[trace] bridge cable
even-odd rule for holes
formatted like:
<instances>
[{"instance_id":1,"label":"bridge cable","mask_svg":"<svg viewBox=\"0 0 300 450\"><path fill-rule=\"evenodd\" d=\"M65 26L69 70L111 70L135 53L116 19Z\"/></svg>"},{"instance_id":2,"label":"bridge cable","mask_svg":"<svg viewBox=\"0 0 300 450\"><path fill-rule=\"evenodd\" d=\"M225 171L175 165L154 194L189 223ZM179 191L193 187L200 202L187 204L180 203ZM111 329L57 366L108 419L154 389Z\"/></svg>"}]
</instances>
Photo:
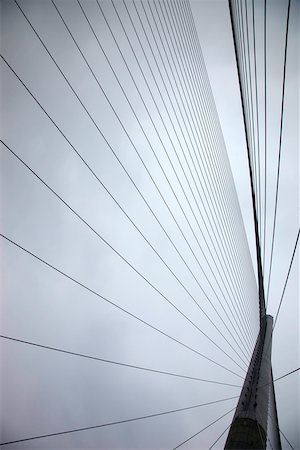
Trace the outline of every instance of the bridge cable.
<instances>
[{"instance_id":1,"label":"bridge cable","mask_svg":"<svg viewBox=\"0 0 300 450\"><path fill-rule=\"evenodd\" d=\"M261 219L261 201L262 203L261 194L261 178L260 163L261 159L260 152L260 140L259 117L259 109L258 94L257 71L257 63L256 44L256 40L255 35L256 37L255 14L255 4L254 0L252 0L252 17L253 39L253 43L254 65L254 75L255 93L256 115L256 119L257 141L257 150L258 156L257 154L258 166L258 206L259 212L258 210L259 222L259 231L260 237L262 237L261 224L262 220Z\"/></svg>"},{"instance_id":2,"label":"bridge cable","mask_svg":"<svg viewBox=\"0 0 300 450\"><path fill-rule=\"evenodd\" d=\"M238 53L236 38L236 31L234 26L233 9L231 0L229 0L229 6L231 18L231 22L233 30L233 34L235 53L237 62L237 66L238 72L241 95L242 106L243 116L245 128L245 133L247 148L248 163L249 169L251 188L252 204L254 224L255 234L256 251L257 263L258 279L259 287L259 297L260 323L265 315L265 299L264 292L263 273L261 257L261 253L259 236L257 215L256 211L253 175L251 164L250 150L249 137L247 132L246 121L246 113L245 100L243 95L241 78L241 74L240 59Z\"/></svg>"},{"instance_id":3,"label":"bridge cable","mask_svg":"<svg viewBox=\"0 0 300 450\"><path fill-rule=\"evenodd\" d=\"M231 425L231 423L230 423L214 442L209 448L208 450L211 450L215 445L222 437L230 427Z\"/></svg>"},{"instance_id":4,"label":"bridge cable","mask_svg":"<svg viewBox=\"0 0 300 450\"><path fill-rule=\"evenodd\" d=\"M253 101L253 92L251 72L250 51L249 43L248 10L247 4L245 0L244 0L245 18L245 28L246 32L243 31L243 39L246 34L245 55L245 59L247 60L248 64L246 68L246 74L248 71L248 81L247 85L248 95L248 108L249 110L248 115L250 132L252 148L252 160L254 180L255 191L256 207L257 215L259 214L258 201L258 182L257 178L258 176L258 172L256 164L255 137L254 123L254 119L253 108L254 110ZM242 17L242 30L243 28L243 15ZM242 2L241 4L241 15L242 13Z\"/></svg>"},{"instance_id":5,"label":"bridge cable","mask_svg":"<svg viewBox=\"0 0 300 450\"><path fill-rule=\"evenodd\" d=\"M6 445L28 441L63 435L73 433L92 430L131 422L148 419L175 413L185 411L215 404L237 398L236 396L232 397L214 401L200 404L194 405L188 407L180 408L142 416L120 420L112 422L102 423L102 424L85 427L68 430L40 435L35 436L2 443L0 445Z\"/></svg>"},{"instance_id":6,"label":"bridge cable","mask_svg":"<svg viewBox=\"0 0 300 450\"><path fill-rule=\"evenodd\" d=\"M125 2L125 7L136 36L139 42L141 48L154 81L156 85L162 101L168 114L169 118L172 123L173 128L176 135L179 143L180 143L177 133L169 113L162 94L146 54L137 32L131 16L126 4ZM156 105L156 103L151 92L150 88L143 70L141 66L138 58L126 31L124 27L123 23L115 6L114 3L112 3L127 40L129 44L136 61L140 69L142 75L148 87L149 92L152 97ZM172 102L156 59L146 33L141 19L135 3L134 4L138 16L149 46L158 69L166 91L168 95L171 105ZM126 65L129 72L132 78L131 72L126 63L126 60L117 42L113 32L106 19L99 3L98 5L104 17L123 60ZM197 238L189 222L188 224L205 259L219 287L220 286L208 261L206 256L203 251ZM210 252L210 248L205 237L197 219L194 213L193 214L195 219L197 223L202 236ZM222 307L222 305L217 294L206 274L204 272L204 275ZM164 67L165 67L164 62L157 44L155 36L152 29L151 29L154 39L162 60ZM179 180L174 167L172 163L168 154L167 155L169 161L178 180ZM211 305L222 321L224 323L223 319L221 318L219 314L216 310L213 303L208 299ZM89 21L89 24L98 42L99 46L101 45L95 34ZM171 84L166 68L165 68L169 81L171 86ZM178 117L176 116L179 126L180 124ZM164 171L160 163L160 166L165 176ZM174 90L173 92L175 99L176 97ZM172 105L174 112L175 112L174 106ZM149 22L148 17L147 19L150 26L151 26ZM136 87L139 93L137 85ZM156 106L159 112L157 104ZM180 109L179 103L178 108ZM180 160L178 159L178 160L180 164ZM202 212L199 210L200 214ZM229 328L226 326L227 330Z\"/></svg>"},{"instance_id":7,"label":"bridge cable","mask_svg":"<svg viewBox=\"0 0 300 450\"><path fill-rule=\"evenodd\" d=\"M185 62L182 62L181 65L184 69L182 70L189 71L189 76L187 78L189 85L189 79L193 79L193 76L192 76L190 71L189 70L189 64L186 59L185 60ZM185 53L189 54L189 47L185 48L185 50L183 50L181 45L182 52L181 50L181 54L185 57ZM210 175L208 179L210 184L211 184L211 180L213 181L215 177L215 173L210 173ZM222 246L225 252L228 256L228 252L226 252L223 245L224 245L224 240L226 244L227 243L227 239L221 239ZM177 26L175 26L174 21L172 22L174 26L173 25L174 30L175 28L180 30L181 26L178 26L178 22L176 19ZM210 201L208 204L210 209L210 205L211 204L215 205L215 203L210 196ZM224 220L221 222L218 221L221 230L224 226ZM170 11L178 5L173 3L171 8L169 5ZM174 38L169 40L173 43L173 40L175 39L176 41L176 33L175 35L173 32ZM201 128L199 122L198 123L198 127L201 131ZM220 218L219 217L216 213L216 219ZM190 102L187 102L189 106L189 103L193 103L190 99ZM210 170L210 166L208 164L208 170ZM162 5L160 5L161 10L162 9ZM208 190L209 194L210 195L210 190ZM174 16L176 17L176 15L174 12ZM164 29L163 25L161 29ZM193 97L195 103L195 99L193 95ZM212 165L215 165L214 161ZM169 15L167 12L168 17L169 19ZM183 37L181 40L184 41ZM211 190L214 191L213 187ZM212 213L211 208L210 210L212 215ZM182 60L182 57L179 58ZM221 254L223 255L223 251ZM165 7L166 9L166 4ZM201 124L202 126L202 121ZM227 237L228 239L228 234ZM230 271L229 274L230 276Z\"/></svg>"},{"instance_id":8,"label":"bridge cable","mask_svg":"<svg viewBox=\"0 0 300 450\"><path fill-rule=\"evenodd\" d=\"M264 175L264 213L263 220L264 218L263 235L263 273L265 273L265 262L266 240L266 224L267 216L266 212L267 196L267 19L266 0L264 0L264 113L265 111L264 118L264 150L265 154Z\"/></svg>"},{"instance_id":9,"label":"bridge cable","mask_svg":"<svg viewBox=\"0 0 300 450\"><path fill-rule=\"evenodd\" d=\"M278 423L275 422L272 416L268 413L269 416L273 422L275 426L278 430L279 432L284 438L291 448L292 450L296 450L295 449L292 445L288 439L282 431L278 426Z\"/></svg>"},{"instance_id":10,"label":"bridge cable","mask_svg":"<svg viewBox=\"0 0 300 450\"><path fill-rule=\"evenodd\" d=\"M2 59L22 84L28 92L41 108L75 152L79 156L81 160L101 185L139 233L168 269L192 299L198 304L195 299L185 287L172 270L155 249L150 242L141 231L106 187L80 154L54 121L38 101L12 68L2 55L0 55ZM151 283L133 266L111 245L98 233L81 217L56 193L15 153L12 149L1 140L1 141L8 151L9 151L25 166L55 195L82 221L107 245L125 262L154 289L157 293L159 292L166 300L167 298ZM212 324L212 321L199 305L199 309L200 309ZM224 337L227 342L239 357L240 356L231 345L228 340ZM205 334L208 339L212 342L214 341ZM218 329L214 322L213 324L215 329ZM194 324L194 325L200 332L200 328ZM177 307L173 305L178 312L180 311ZM219 333L223 336L223 334L219 329ZM186 318L187 316L181 312ZM214 345L219 346L215 343ZM228 355L230 359L232 358Z\"/></svg>"},{"instance_id":11,"label":"bridge cable","mask_svg":"<svg viewBox=\"0 0 300 450\"><path fill-rule=\"evenodd\" d=\"M161 77L166 90L167 92L167 88L164 81L156 59L152 49L150 45L148 37L145 30L138 11L137 9L137 13L142 27L150 48L152 52L153 58L154 58ZM149 68L152 73L154 79L157 84L157 82L152 71L151 66L148 59L143 47L138 36L137 32L131 17L129 11L127 10L131 23L134 29L140 44L142 50L147 61L148 65ZM209 246L201 229L202 228L199 228L200 232L201 232L206 243L209 249ZM157 47L159 51L159 47L157 44L155 36L152 29L152 34L157 46ZM224 310L224 305L223 307L222 301L221 303L218 297L217 298L218 300L223 310ZM221 288L216 278L214 277L220 289L221 289ZM213 271L210 265L209 266L213 274ZM170 85L171 85L171 81L170 81L169 77L168 77ZM161 57L163 64L164 64L163 60L161 55ZM227 304L227 301L225 297L224 297L225 300ZM175 96L175 92L173 91L174 96ZM165 69L166 73L167 73L166 67ZM126 9L128 8L125 4ZM162 99L163 101L163 97L161 95ZM151 24L148 21L149 25ZM212 305L213 307L214 309L214 305ZM231 321L230 317L229 320ZM120 17L119 20L121 20ZM159 85L158 88L159 90Z\"/></svg>"},{"instance_id":12,"label":"bridge cable","mask_svg":"<svg viewBox=\"0 0 300 450\"><path fill-rule=\"evenodd\" d=\"M39 105L48 117L67 141L72 148L96 178L98 181L114 201L134 226L144 239L165 265L181 285L198 306L203 313L213 325L217 330L217 327L213 321L209 317L194 298L180 281L172 270L164 261L158 253L143 234L130 218L125 211L112 195L110 192L100 180L90 167L71 143L62 132L53 120L44 109L31 92L18 76L2 55L0 55L3 60L19 80L34 99ZM218 331L239 357L240 356L235 350L219 329ZM3 143L7 149L13 153L17 158L17 155L4 143ZM112 250L116 252L110 245L106 242L107 246L108 244ZM116 253L125 261L118 252ZM18 159L23 163L24 163L19 157ZM75 211L73 211L77 216L78 217ZM201 330L197 327L198 331ZM101 239L103 238L98 235ZM25 164L27 168L29 167ZM230 356L227 357L231 358Z\"/></svg>"},{"instance_id":13,"label":"bridge cable","mask_svg":"<svg viewBox=\"0 0 300 450\"><path fill-rule=\"evenodd\" d=\"M212 94L210 85L208 83L208 89L209 89L211 93L210 100L211 103L213 107L212 109L216 112L215 103L214 104L213 94ZM200 52L200 61L204 60L203 59L203 57L201 57L201 48L199 43L199 39L198 39L197 40L198 48L198 52ZM215 130L211 130L212 135L215 135ZM221 134L220 132L220 129L218 126L219 134L219 138ZM205 63L204 65L203 65L206 72L207 75L207 72L205 67ZM195 31L194 33L196 36L197 38L199 38L198 37ZM190 14L193 22L193 18L192 16L190 12ZM206 115L209 115L209 109ZM218 118L216 114L216 118L218 121ZM232 169L229 169L229 173L231 173L230 170ZM197 62L199 59L198 57L198 59L196 58ZM205 121L205 116L203 120ZM195 29L195 26L192 28ZM222 178L222 175L219 177ZM189 3L188 6L190 7ZM222 136L221 139L222 141ZM226 216L226 211L225 214ZM234 239L233 242L235 241ZM201 80L201 77L200 78ZM224 141L223 142L224 144ZM233 188L234 190L234 187ZM235 193L236 195L236 192ZM221 204L222 206L222 203ZM244 316L245 318L245 315ZM247 315L246 316L247 318Z\"/></svg>"},{"instance_id":14,"label":"bridge cable","mask_svg":"<svg viewBox=\"0 0 300 450\"><path fill-rule=\"evenodd\" d=\"M15 0L15 2L18 6L21 11L29 24L35 33L45 49L55 64L62 75L74 94L85 110L103 138L112 151L112 148L93 119L80 99L59 67L51 54L43 42L35 29L17 2L17 0ZM212 324L215 327L214 323L207 315L197 302L196 303L201 310ZM170 210L165 200L164 201L168 209ZM204 294L207 296L207 295L203 289L201 288ZM190 248L190 244L186 241ZM127 175L129 176L128 172L126 171ZM122 167L125 171L123 164ZM226 340L226 339L223 334L224 339ZM113 152L114 153L115 157L117 155ZM121 164L119 160L117 161ZM174 219L175 220L174 216L172 215ZM177 226L178 224L176 220ZM147 167L146 170L148 171Z\"/></svg>"},{"instance_id":15,"label":"bridge cable","mask_svg":"<svg viewBox=\"0 0 300 450\"><path fill-rule=\"evenodd\" d=\"M175 338L171 336L154 326L122 307L107 298L103 296L98 292L89 287L65 272L59 269L53 265L19 244L5 235L0 232L0 236L12 244L19 249L28 254L48 267L52 269L58 273L94 295L100 298L111 305L133 318L175 342L196 354L197 354L207 360L242 379L244 378L233 371L211 359L193 348Z\"/></svg>"},{"instance_id":16,"label":"bridge cable","mask_svg":"<svg viewBox=\"0 0 300 450\"><path fill-rule=\"evenodd\" d=\"M173 448L173 450L175 450L177 449L187 442L191 440L210 427L219 421L230 413L235 410L235 407L231 409L224 414L220 416L215 420L211 422L205 427L201 429L201 430L194 434L184 441L180 443L180 444Z\"/></svg>"},{"instance_id":17,"label":"bridge cable","mask_svg":"<svg viewBox=\"0 0 300 450\"><path fill-rule=\"evenodd\" d=\"M288 271L284 285L284 286L280 300L279 306L275 317L273 327L273 332L276 324L279 314L284 296L286 288L290 274L296 251L299 239L299 236L300 230L299 228L295 244Z\"/></svg>"},{"instance_id":18,"label":"bridge cable","mask_svg":"<svg viewBox=\"0 0 300 450\"><path fill-rule=\"evenodd\" d=\"M274 378L274 382L275 382L284 378L300 370L300 366L299 368L293 370L275 379Z\"/></svg>"},{"instance_id":19,"label":"bridge cable","mask_svg":"<svg viewBox=\"0 0 300 450\"><path fill-rule=\"evenodd\" d=\"M203 60L203 58L201 55L201 49L196 31L195 30L195 26L193 21L193 17L190 11L190 6L188 2L187 5L189 7L188 11L191 18L189 26L190 30L190 32L193 28L194 42L193 48L195 49L195 45L197 45L197 50L199 57L195 59L199 62ZM212 101L213 109L216 114L216 109L213 96L209 96L210 100ZM220 128L218 126L219 133L219 137L222 141L222 136L220 132ZM211 88L209 84L208 83L208 89L209 87L211 93ZM248 314L247 314L243 316L247 318L248 318ZM252 271L253 267L251 262ZM242 226L242 227L244 231L243 224ZM195 39L195 35L196 37L196 42ZM204 64L204 68L205 70L205 66ZM233 189L235 189L234 186Z\"/></svg>"},{"instance_id":20,"label":"bridge cable","mask_svg":"<svg viewBox=\"0 0 300 450\"><path fill-rule=\"evenodd\" d=\"M280 127L279 143L278 156L277 170L276 183L276 189L274 211L274 215L272 231L271 252L269 269L268 280L267 291L266 308L268 305L269 293L271 276L273 259L274 242L275 238L275 233L277 213L278 200L279 182L281 162L282 140L284 109L285 90L286 70L287 55L288 37L289 25L290 9L291 1L289 0L288 5L286 24L285 48L284 53L284 65L283 72L282 91L281 104Z\"/></svg>"},{"instance_id":21,"label":"bridge cable","mask_svg":"<svg viewBox=\"0 0 300 450\"><path fill-rule=\"evenodd\" d=\"M244 371L244 369L212 339L187 316L165 295L153 284L149 281L147 277L144 275L135 267L129 262L129 260L119 252L104 238L78 213L74 209L55 191L32 169L6 144L1 140L0 140L7 150L20 162L61 202L85 225L105 244L118 256L141 278L158 294L173 308L204 336L223 353L242 370Z\"/></svg>"},{"instance_id":22,"label":"bridge cable","mask_svg":"<svg viewBox=\"0 0 300 450\"><path fill-rule=\"evenodd\" d=\"M296 252L299 239L300 228L299 228L294 248L289 267L284 286L282 293L277 311L273 324L271 335L270 335L267 349L269 349L270 346L272 342L272 338L273 334L281 308L285 292L289 277L294 259L295 254Z\"/></svg>"},{"instance_id":23,"label":"bridge cable","mask_svg":"<svg viewBox=\"0 0 300 450\"><path fill-rule=\"evenodd\" d=\"M140 65L139 61L133 48L127 33L125 29L114 4L113 4L120 23L130 46L137 62L140 68L140 70L147 85L150 93L152 96L151 90L148 84L143 70ZM167 112L168 112L167 108L160 90L155 77L152 71L151 66L146 55L143 47L139 40L140 45L143 52L148 65L161 96L161 98L165 106ZM193 229L191 227L189 222L190 228L197 242L199 247L205 258L216 281L217 281L215 277L214 272L211 267L208 261L206 256L203 251ZM199 223L194 213L193 214L195 219L198 225L200 231L209 249L205 236L203 234L202 230L199 225ZM110 29L112 35L119 50L122 56L122 53L119 47L112 31L107 21L107 24ZM207 277L205 273L204 274L209 284L216 296L217 295L211 283ZM139 39L138 35L135 28L130 16L129 12L127 9L128 14L138 39ZM177 176L176 172L168 154L167 156L176 176ZM181 165L181 163L177 154L178 161ZM211 306L215 309L213 304L210 302ZM141 24L143 28L143 25L141 19L140 20ZM167 94L168 92L166 86L165 87ZM99 2L98 4L99 8L101 8ZM124 62L126 63L124 56L123 58ZM161 56L163 64L164 64L163 58ZM175 134L177 129L174 128ZM218 300L221 305L223 304ZM155 35L153 35L153 36L155 40ZM151 45L150 47L151 51L152 51ZM138 11L137 9L137 14L139 14ZM147 35L145 32L146 37L147 39ZM157 46L157 47L159 51L159 47ZM154 99L152 100L156 103ZM104 16L102 9L101 10ZM156 63L159 69L157 62ZM129 68L127 67L129 71L130 72ZM164 81L162 76L163 83ZM135 8L136 6L134 2ZM142 3L143 9L144 7ZM158 112L159 110L157 106ZM179 144L180 142L178 138ZM189 182L187 178L188 184ZM125 5L127 10L126 4ZM174 95L175 97L175 92Z\"/></svg>"},{"instance_id":24,"label":"bridge cable","mask_svg":"<svg viewBox=\"0 0 300 450\"><path fill-rule=\"evenodd\" d=\"M216 236L214 229L219 235L219 229L222 230L222 223L219 222L220 210L219 211L219 215L218 217L217 212L214 219L211 205L215 205L215 202L212 200L211 193L214 189L211 185L211 189L208 188L206 180L203 173L196 153L192 143L194 153L198 163L201 173L201 178L199 176L195 164L190 153L190 156L194 166L197 176L202 188L204 193L206 192L203 187L201 179L203 180L207 192L209 196L209 201L207 201L206 193L205 198L211 214L213 220L214 226L212 224L208 213L204 203L203 204L209 223L209 225L213 232L215 239L212 238L208 227L205 221L204 222L207 231L211 241L213 247L216 253L218 260L222 267L224 275L228 284L227 272L230 274L228 267L225 270L223 264L221 261L219 255L215 246L214 241L218 242ZM178 65L180 69L182 78L184 78L173 43L175 41L177 47L178 47L177 43L176 34L173 33L173 38L171 38L170 33L170 29L172 26L169 27L166 19L163 12L162 6L160 3L159 5L164 17L165 24L166 26L163 25L160 18L156 5L154 3L161 26L161 28L164 34L175 69L179 80L181 79L178 73L170 47L167 41L166 36L164 29L166 28ZM192 114L189 105L193 107L193 103L189 94L189 100L187 100L185 95L186 102L192 118ZM199 136L197 130L198 128L201 129L199 122L197 127L194 121L193 122L194 126L196 130L197 135L199 144L201 145ZM185 71L188 66L187 61L183 62L180 54L181 65ZM229 292L223 280L225 288L229 298L230 298L234 295L230 285L231 295ZM221 278L223 279L223 277L216 262L213 257L214 264ZM223 242L229 237L224 235L224 238L219 238L223 248ZM219 252L224 259L223 253L219 243L218 246ZM232 311L228 304L227 300L224 295L226 303L230 309L232 315ZM191 76L190 74L186 78L189 84L189 79ZM201 153L199 153L203 165L204 164ZM161 37L161 41L166 54L167 54L165 49ZM181 81L180 82L181 86L183 93L184 93L183 87ZM185 81L184 80L184 84L186 88L186 91L188 91ZM231 322L230 317L226 314L228 320ZM174 21L173 23L175 28L180 30L180 27L175 27ZM170 17L166 9L168 17L170 23ZM200 211L201 217L204 221L201 210ZM217 224L216 224L216 218L218 220L219 228ZM154 21L156 22L152 11L151 10ZM175 77L173 72L173 77L176 83ZM197 141L193 133L194 138L195 142ZM189 119L188 119L191 129L192 129ZM156 27L159 32L158 27L156 23ZM224 307L221 303L221 305L224 311ZM180 53L184 55L183 51ZM153 36L155 40L155 35L153 35ZM194 109L194 115L196 115ZM160 48L157 46L158 50ZM178 86L177 87L180 94ZM185 111L188 117L186 110ZM199 189L198 191L200 196ZM169 79L170 85L171 83ZM191 85L190 88L191 91Z\"/></svg>"},{"instance_id":25,"label":"bridge cable","mask_svg":"<svg viewBox=\"0 0 300 450\"><path fill-rule=\"evenodd\" d=\"M0 335L0 338L15 342L24 344L38 348L40 348L57 352L64 354L92 360L118 366L159 374L190 380L219 385L238 388L240 389L243 386L222 382L220 381L204 379L197 377L174 373L167 371L160 370L131 364L118 361L110 360L86 354L70 351L56 347L45 345L30 341L20 339L5 335Z\"/></svg>"}]
</instances>

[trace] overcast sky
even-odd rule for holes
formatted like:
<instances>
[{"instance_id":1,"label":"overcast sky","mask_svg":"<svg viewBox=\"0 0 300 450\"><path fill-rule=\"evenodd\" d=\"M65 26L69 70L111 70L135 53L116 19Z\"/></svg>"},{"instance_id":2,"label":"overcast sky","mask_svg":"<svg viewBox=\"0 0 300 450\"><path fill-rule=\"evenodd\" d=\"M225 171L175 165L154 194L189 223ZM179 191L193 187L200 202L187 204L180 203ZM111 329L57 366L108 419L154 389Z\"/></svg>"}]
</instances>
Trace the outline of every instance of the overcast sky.
<instances>
[{"instance_id":1,"label":"overcast sky","mask_svg":"<svg viewBox=\"0 0 300 450\"><path fill-rule=\"evenodd\" d=\"M1 62L1 138L53 191L48 188L5 147L1 145L2 214L1 233L102 296L104 300L3 239L1 243L3 291L1 335L105 359L235 385L228 386L158 374L50 351L3 339L1 343L1 442L112 422L238 396L258 330L258 308L252 214L245 143L228 6L226 1L191 1L191 7L204 58L190 59L195 49L186 32L187 8L180 3L116 1L82 1L82 10L75 0L56 1L58 12L51 1L19 1L22 12L13 0L1 1L1 53L7 62ZM287 69L283 150L273 271L268 312L275 316L298 230L299 2L292 2ZM10 445L4 448L45 448L162 449L173 448L235 407L237 398L220 403L144 420ZM287 2L281 0L268 9L269 168L266 267L269 262L279 130L284 32ZM299 311L298 268L294 264L273 339L273 365L274 379L299 367ZM299 427L299 378L297 374L275 383L280 427L295 448L300 448ZM182 447L208 449L230 424L233 411ZM120 310L119 306L190 347L186 348ZM220 128L212 107L207 75L201 70L204 60L220 121ZM261 65L261 4L257 8L259 61ZM65 26L68 27L94 74L88 67ZM224 448L225 434L214 448ZM97 179L79 157L78 153L95 173Z\"/></svg>"}]
</instances>

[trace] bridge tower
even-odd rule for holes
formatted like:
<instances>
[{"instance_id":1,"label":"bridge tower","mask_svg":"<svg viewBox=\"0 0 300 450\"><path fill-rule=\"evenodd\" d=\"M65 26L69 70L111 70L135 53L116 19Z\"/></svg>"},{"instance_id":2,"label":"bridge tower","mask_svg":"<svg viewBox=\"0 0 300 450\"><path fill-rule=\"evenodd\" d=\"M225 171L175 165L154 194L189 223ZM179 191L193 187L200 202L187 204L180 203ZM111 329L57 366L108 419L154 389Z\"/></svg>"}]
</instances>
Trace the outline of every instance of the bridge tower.
<instances>
[{"instance_id":1,"label":"bridge tower","mask_svg":"<svg viewBox=\"0 0 300 450\"><path fill-rule=\"evenodd\" d=\"M271 364L271 346L273 319L270 315L265 315L262 320L260 331L244 383L239 400L225 446L225 449L266 449L267 439L269 401L272 392L273 382ZM277 443L275 448L281 449L280 439L277 435L276 440Z\"/></svg>"},{"instance_id":2,"label":"bridge tower","mask_svg":"<svg viewBox=\"0 0 300 450\"><path fill-rule=\"evenodd\" d=\"M261 255L260 239L257 215L253 173L251 162L251 156L248 130L246 125L247 121L245 99L243 93L241 70L241 60L237 43L237 31L234 25L234 21L233 0L228 0L232 29L234 48L237 65L239 87L241 95L242 110L245 133L250 181L253 214L257 264L258 290L259 304L260 330L234 416L228 435L225 446L225 450L230 449L243 450L250 449L265 450L267 445L268 425L268 419L271 410L273 416L274 424L272 432L273 450L281 450L281 445L279 433L271 360L271 349L273 325L273 318L266 314L266 308Z\"/></svg>"}]
</instances>

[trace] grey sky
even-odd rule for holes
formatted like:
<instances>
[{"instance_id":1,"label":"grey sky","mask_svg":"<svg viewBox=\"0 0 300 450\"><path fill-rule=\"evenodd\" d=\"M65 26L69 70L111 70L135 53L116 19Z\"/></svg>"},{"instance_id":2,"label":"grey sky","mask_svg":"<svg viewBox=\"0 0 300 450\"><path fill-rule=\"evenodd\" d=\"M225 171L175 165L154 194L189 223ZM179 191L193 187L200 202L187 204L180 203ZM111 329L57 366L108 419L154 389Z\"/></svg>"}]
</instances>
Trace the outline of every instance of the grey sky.
<instances>
[{"instance_id":1,"label":"grey sky","mask_svg":"<svg viewBox=\"0 0 300 450\"><path fill-rule=\"evenodd\" d=\"M152 26L155 27L151 12L162 20L167 11L175 11L174 4L136 3L153 50L152 55L132 1L125 2L149 60L149 68L123 3L99 2L126 60L122 59L97 3L88 1L81 3L143 127L144 135L76 1L61 1L56 4L103 87L102 93L91 73L88 70L52 3L28 0L19 3L105 137L174 242L198 280L198 285L13 1L1 1L1 53L188 290L189 296L76 155L54 126L3 62L1 83L2 139L55 191L121 254L232 358L231 359L188 322L83 223L2 146L2 233L112 301L241 376L244 372L232 360L244 365L227 341L233 346L232 332L240 345L245 344L232 327L229 333L221 319L228 323L214 292L217 292L226 309L222 293L234 309L248 312L239 326L251 328L250 347L258 330L255 273L253 271L254 243L245 146L227 2L190 2L215 99L249 241L249 254L244 235L224 285L235 295L230 298L216 269L214 258L221 265L229 262L213 246L223 245L212 214L207 219L213 187L222 184L217 176L212 182L209 173L215 170L210 158L220 150L211 149L200 136L203 176L198 179L196 171L191 164L191 174L185 178L180 166L180 162L189 174L189 169L181 149L187 150L190 135L171 125L181 113L168 82L177 93L173 61L165 59L166 73L162 63L155 65L154 55L161 62L156 44L145 15L146 10ZM2 342L1 393L2 441L104 423L174 409L238 395L240 389L144 372L60 354L12 342ZM153 331L2 240L3 278L1 334L112 360L240 385L242 379ZM142 421L9 446L7 448L172 448L235 406L236 400ZM288 62L286 113L277 234L269 313L276 313L297 231L298 148L297 114L299 118L298 92L299 60L297 24L300 6L293 1ZM297 266L294 266L273 341L273 369L275 378L299 366ZM299 448L299 385L297 375L277 382L276 387L280 425L296 449ZM270 48L270 161L276 161L282 64ZM190 442L184 448L208 448L230 423L230 414ZM274 3L270 16L270 42L280 39L286 2ZM132 146L135 146L198 257L203 273ZM203 249L202 253L144 136L147 135ZM188 196L200 226L197 223L168 159L169 155L186 193L193 175L198 182L195 197ZM270 211L268 211L268 234L273 213L275 163L270 164ZM237 272L244 277L244 291L236 282L227 283ZM105 91L128 133L127 136L103 94ZM116 15L117 10L136 54L136 60ZM149 115L126 68L126 61L149 111ZM170 116L167 113L152 75L151 68L162 91ZM223 169L226 182L232 189L228 168ZM220 164L227 164L227 156L222 147ZM231 196L232 211L238 211L237 199ZM198 102L201 117L205 117L204 105ZM207 315L207 318L191 299L192 295ZM168 97L158 69L163 75L170 97ZM162 37L169 28L158 25ZM241 220L233 223L241 233ZM145 72L145 80L139 70L138 61ZM155 107L146 79L157 103ZM180 161L175 157L173 142Z\"/></svg>"}]
</instances>

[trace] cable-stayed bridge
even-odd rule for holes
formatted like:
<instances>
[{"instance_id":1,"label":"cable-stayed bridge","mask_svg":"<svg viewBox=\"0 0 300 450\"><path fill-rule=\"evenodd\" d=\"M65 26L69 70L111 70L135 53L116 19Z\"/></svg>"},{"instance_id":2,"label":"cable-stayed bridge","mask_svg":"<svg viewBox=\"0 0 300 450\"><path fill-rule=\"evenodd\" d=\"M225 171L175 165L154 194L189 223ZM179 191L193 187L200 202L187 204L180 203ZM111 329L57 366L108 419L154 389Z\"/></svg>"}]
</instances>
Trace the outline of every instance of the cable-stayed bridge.
<instances>
[{"instance_id":1,"label":"cable-stayed bridge","mask_svg":"<svg viewBox=\"0 0 300 450\"><path fill-rule=\"evenodd\" d=\"M2 374L3 422L1 443L8 448L223 448L228 434L265 311L274 315L273 358L275 392L282 386L289 405L277 400L281 444L283 448L295 447L298 400L295 385L299 363L289 368L274 361L291 361L297 352L296 260L299 231L294 212L297 180L295 133L295 44L296 2L237 2L225 3L236 80L218 75L230 110L230 85L235 82L241 107L238 118L231 117L232 128L242 123L244 139L237 144L247 167L242 186L235 183L240 171L234 164L223 128L201 45L201 19L203 27L210 7L184 1L6 1L2 2L2 38L1 55L3 128L1 140L2 156L3 202L2 240L4 293L2 331ZM278 432L272 383L266 448L278 448ZM245 231L244 214L240 207L242 189L247 190L247 205L253 215ZM288 347L275 335L281 328L288 328ZM207 50L216 59L214 42ZM215 27L216 19L205 26Z\"/></svg>"}]
</instances>

